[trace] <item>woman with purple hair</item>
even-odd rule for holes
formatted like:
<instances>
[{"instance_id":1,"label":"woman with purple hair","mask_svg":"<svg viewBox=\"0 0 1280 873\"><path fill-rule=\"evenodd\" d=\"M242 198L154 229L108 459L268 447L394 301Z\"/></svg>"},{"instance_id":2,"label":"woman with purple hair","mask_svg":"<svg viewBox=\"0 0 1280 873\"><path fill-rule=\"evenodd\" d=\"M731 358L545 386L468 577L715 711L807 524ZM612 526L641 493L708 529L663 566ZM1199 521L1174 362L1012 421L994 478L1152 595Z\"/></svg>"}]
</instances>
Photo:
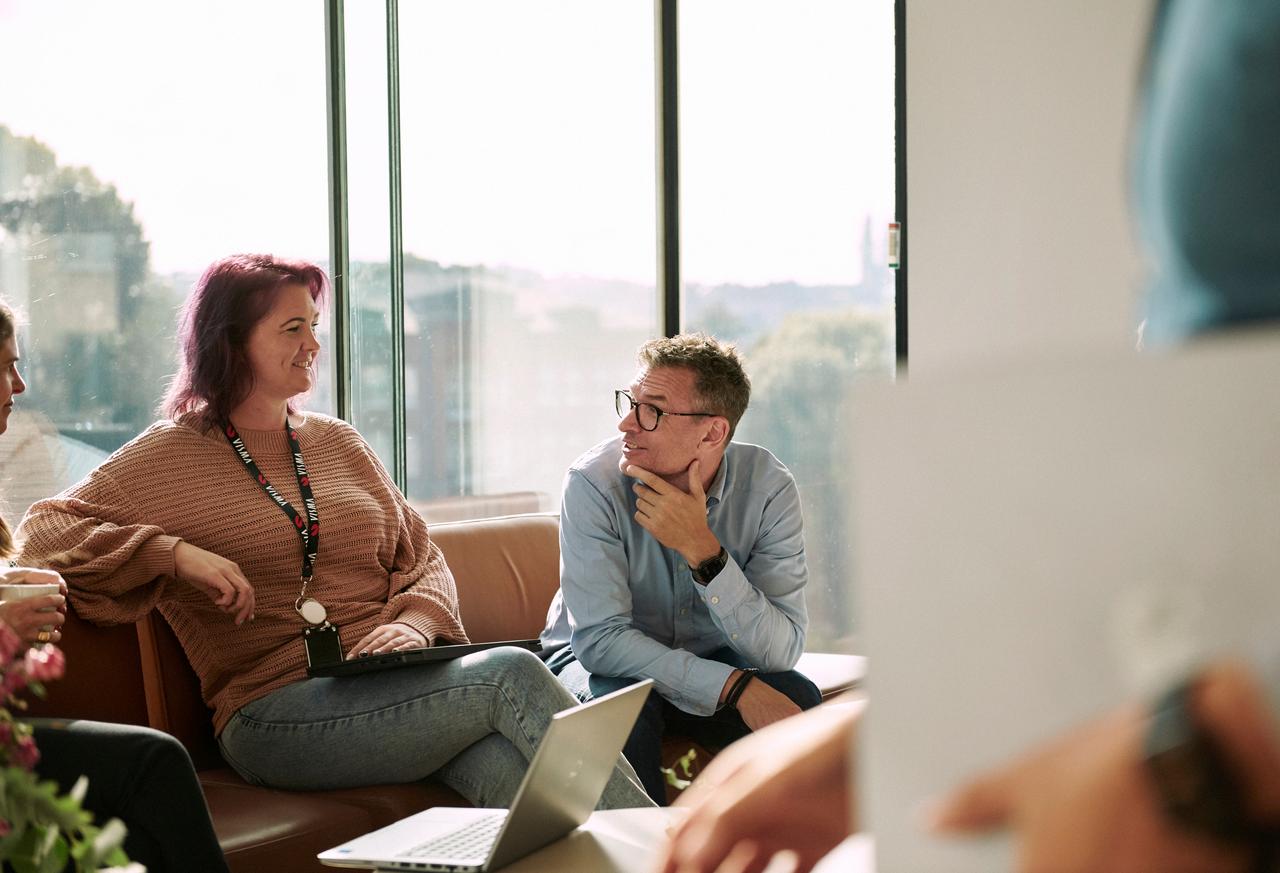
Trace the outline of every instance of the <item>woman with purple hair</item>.
<instances>
[{"instance_id":1,"label":"woman with purple hair","mask_svg":"<svg viewBox=\"0 0 1280 873\"><path fill-rule=\"evenodd\" d=\"M312 389L320 344L315 333L328 282L317 266L263 255L237 255L214 262L197 283L181 316L181 366L164 403L165 417L115 453L85 480L57 497L33 505L23 523L23 559L61 571L77 613L100 624L133 621L157 607L173 628L200 680L224 757L250 783L300 790L407 782L434 775L479 806L507 806L553 713L576 703L534 654L506 646L463 658L344 679L306 677L309 658L351 657L468 640L460 618L453 576L420 519L361 436L344 421L300 410L297 399ZM651 805L621 759L600 803L604 808Z\"/></svg>"}]
</instances>

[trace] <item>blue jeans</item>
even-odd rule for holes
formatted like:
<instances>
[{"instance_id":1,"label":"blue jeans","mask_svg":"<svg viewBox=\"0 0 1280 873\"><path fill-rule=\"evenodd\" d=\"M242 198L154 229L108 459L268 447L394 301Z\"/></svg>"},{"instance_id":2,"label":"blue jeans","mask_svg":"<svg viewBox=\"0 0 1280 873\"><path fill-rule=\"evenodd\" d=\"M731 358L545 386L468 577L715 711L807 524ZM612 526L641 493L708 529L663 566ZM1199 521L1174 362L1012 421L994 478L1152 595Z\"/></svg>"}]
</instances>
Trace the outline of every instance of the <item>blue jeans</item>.
<instances>
[{"instance_id":1,"label":"blue jeans","mask_svg":"<svg viewBox=\"0 0 1280 873\"><path fill-rule=\"evenodd\" d=\"M293 790L316 790L418 781L434 775L478 807L508 807L553 713L577 704L532 652L506 646L451 660L345 678L312 678L281 688L239 709L218 738L224 756L243 778L254 784ZM651 806L630 765L621 757L597 807L603 809Z\"/></svg>"},{"instance_id":2,"label":"blue jeans","mask_svg":"<svg viewBox=\"0 0 1280 873\"><path fill-rule=\"evenodd\" d=\"M634 766L650 798L658 805L666 805L666 785L662 771L662 739L669 728L686 734L699 743L713 749L720 749L752 732L735 709L724 709L710 716L696 716L682 711L656 693L651 693L624 748L624 755ZM635 683L636 678L598 676L589 673L576 658L569 647L547 654L547 665L565 687L579 700L587 701ZM813 708L821 702L821 693L814 683L801 673L793 670L775 674L760 674L757 678L787 696L803 710ZM725 647L703 657L740 668L752 666L732 648Z\"/></svg>"}]
</instances>

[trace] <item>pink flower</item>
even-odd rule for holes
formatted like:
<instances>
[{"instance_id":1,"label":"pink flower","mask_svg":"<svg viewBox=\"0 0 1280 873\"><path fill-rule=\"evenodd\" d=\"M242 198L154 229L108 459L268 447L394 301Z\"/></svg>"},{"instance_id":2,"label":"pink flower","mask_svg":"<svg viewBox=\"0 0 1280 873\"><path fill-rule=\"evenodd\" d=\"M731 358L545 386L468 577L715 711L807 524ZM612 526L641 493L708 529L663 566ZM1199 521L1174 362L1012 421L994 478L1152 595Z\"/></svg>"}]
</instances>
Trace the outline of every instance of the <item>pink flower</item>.
<instances>
[{"instance_id":1,"label":"pink flower","mask_svg":"<svg viewBox=\"0 0 1280 873\"><path fill-rule=\"evenodd\" d=\"M6 665L11 662L22 647L22 641L14 631L4 622L0 620L0 665Z\"/></svg>"},{"instance_id":2,"label":"pink flower","mask_svg":"<svg viewBox=\"0 0 1280 873\"><path fill-rule=\"evenodd\" d=\"M62 677L65 669L65 655L57 646L47 645L40 647L35 647L27 650L24 659L23 668L32 681L44 682Z\"/></svg>"},{"instance_id":3,"label":"pink flower","mask_svg":"<svg viewBox=\"0 0 1280 873\"><path fill-rule=\"evenodd\" d=\"M20 738L13 751L12 758L13 764L28 771L32 770L39 759L40 755L33 738L28 735Z\"/></svg>"},{"instance_id":4,"label":"pink flower","mask_svg":"<svg viewBox=\"0 0 1280 873\"><path fill-rule=\"evenodd\" d=\"M3 679L0 683L0 699L6 700L13 694L25 687L28 681L28 677L24 665L19 663L5 671Z\"/></svg>"}]
</instances>

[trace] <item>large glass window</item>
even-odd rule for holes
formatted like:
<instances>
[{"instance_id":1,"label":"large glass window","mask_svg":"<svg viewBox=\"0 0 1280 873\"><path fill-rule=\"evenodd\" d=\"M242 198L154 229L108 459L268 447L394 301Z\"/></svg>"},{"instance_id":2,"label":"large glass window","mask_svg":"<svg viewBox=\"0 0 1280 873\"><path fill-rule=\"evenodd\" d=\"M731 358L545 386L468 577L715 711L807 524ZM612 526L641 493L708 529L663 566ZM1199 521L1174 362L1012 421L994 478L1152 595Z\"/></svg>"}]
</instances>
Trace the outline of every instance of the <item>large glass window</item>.
<instances>
[{"instance_id":1,"label":"large glass window","mask_svg":"<svg viewBox=\"0 0 1280 873\"><path fill-rule=\"evenodd\" d=\"M151 422L175 363L175 316L192 283L211 261L233 252L264 251L328 264L323 8L308 0L180 4L159 0L128 2L11 0L0 5L0 81L9 83L0 102L0 291L30 319L20 336L29 389L10 420L13 433L0 442L0 478L8 517L15 518L36 498L54 493L77 479ZM332 376L325 370L309 407L330 410Z\"/></svg>"},{"instance_id":2,"label":"large glass window","mask_svg":"<svg viewBox=\"0 0 1280 873\"><path fill-rule=\"evenodd\" d=\"M531 2L524 0L472 0L454 3L402 3L400 12L401 71L404 215L408 494L430 520L556 508L565 469L578 454L615 432L612 389L631 377L636 346L656 332L656 294L653 6L648 0Z\"/></svg>"},{"instance_id":3,"label":"large glass window","mask_svg":"<svg viewBox=\"0 0 1280 873\"><path fill-rule=\"evenodd\" d=\"M892 1L850 3L845 0L692 0L679 6L680 160L684 330L703 330L740 344L753 380L753 398L737 438L770 448L796 475L804 508L809 571L810 648L830 651L851 628L846 505L830 472L848 462L837 430L851 383L859 376L890 378L894 364L894 278L886 263L886 231L894 212L894 50Z\"/></svg>"},{"instance_id":4,"label":"large glass window","mask_svg":"<svg viewBox=\"0 0 1280 873\"><path fill-rule=\"evenodd\" d=\"M150 422L174 364L174 317L195 278L213 259L237 251L266 251L328 263L330 217L326 75L341 75L346 91L348 269L343 303L350 367L341 376L350 416L391 468L396 446L407 449L401 481L429 521L557 508L563 471L581 451L617 433L611 391L633 376L635 347L658 332L655 0L480 0L399 3L399 139L390 136L386 4L345 3L345 66L326 70L324 4L301 0L215 4L11 0L0 4L0 81L20 82L0 104L0 291L29 316L22 349L32 388L0 446L0 481L11 515L73 481ZM740 343L756 388L738 438L766 445L793 469L805 503L814 648L829 648L850 626L844 502L827 473L844 462L835 428L850 385L858 376L892 377L894 356L894 278L886 263L886 229L894 210L893 0L684 0L678 4L679 155L680 197L681 325ZM322 380L310 407L332 413L338 377L323 354ZM391 249L403 262L403 307L392 293L399 279ZM403 318L404 362L392 353ZM406 421L395 416L400 381Z\"/></svg>"}]
</instances>

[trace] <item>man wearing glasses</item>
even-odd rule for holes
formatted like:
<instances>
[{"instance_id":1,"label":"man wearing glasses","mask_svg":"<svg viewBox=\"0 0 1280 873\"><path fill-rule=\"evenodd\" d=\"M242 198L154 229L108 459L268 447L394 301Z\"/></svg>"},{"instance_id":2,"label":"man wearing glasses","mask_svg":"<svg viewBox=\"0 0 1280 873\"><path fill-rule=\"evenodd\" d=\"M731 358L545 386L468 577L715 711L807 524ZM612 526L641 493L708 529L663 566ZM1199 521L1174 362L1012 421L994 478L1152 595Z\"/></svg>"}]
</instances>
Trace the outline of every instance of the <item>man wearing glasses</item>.
<instances>
[{"instance_id":1,"label":"man wearing glasses","mask_svg":"<svg viewBox=\"0 0 1280 873\"><path fill-rule=\"evenodd\" d=\"M736 349L700 333L653 340L640 347L638 372L628 389L614 391L621 435L595 446L575 461L566 475L561 505L561 589L551 604L542 640L548 665L580 700L595 698L647 677L657 685L624 749L652 798L661 805L667 797L661 769L661 740L668 725L717 747L821 702L819 690L793 668L804 648L807 620L803 591L807 579L799 495L791 472L765 448L731 441L749 400L750 384Z\"/></svg>"}]
</instances>

